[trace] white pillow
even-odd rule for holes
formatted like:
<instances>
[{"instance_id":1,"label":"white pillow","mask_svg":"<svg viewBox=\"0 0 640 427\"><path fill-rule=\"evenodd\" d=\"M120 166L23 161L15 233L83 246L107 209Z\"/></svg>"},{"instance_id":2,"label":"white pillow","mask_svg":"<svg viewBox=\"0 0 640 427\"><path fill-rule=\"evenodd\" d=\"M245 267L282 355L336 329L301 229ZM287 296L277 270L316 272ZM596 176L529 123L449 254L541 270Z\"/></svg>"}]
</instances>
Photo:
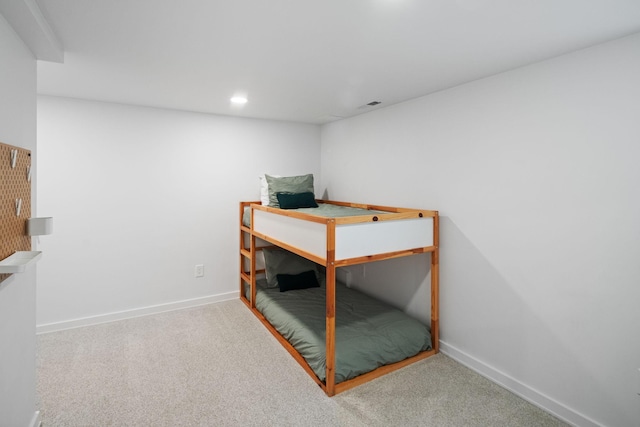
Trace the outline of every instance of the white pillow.
<instances>
[{"instance_id":1,"label":"white pillow","mask_svg":"<svg viewBox=\"0 0 640 427\"><path fill-rule=\"evenodd\" d=\"M268 183L264 174L259 176L260 182L261 182L260 193L260 199L263 206L269 206L269 198ZM282 176L276 175L272 175L271 176L276 177L280 177Z\"/></svg>"}]
</instances>

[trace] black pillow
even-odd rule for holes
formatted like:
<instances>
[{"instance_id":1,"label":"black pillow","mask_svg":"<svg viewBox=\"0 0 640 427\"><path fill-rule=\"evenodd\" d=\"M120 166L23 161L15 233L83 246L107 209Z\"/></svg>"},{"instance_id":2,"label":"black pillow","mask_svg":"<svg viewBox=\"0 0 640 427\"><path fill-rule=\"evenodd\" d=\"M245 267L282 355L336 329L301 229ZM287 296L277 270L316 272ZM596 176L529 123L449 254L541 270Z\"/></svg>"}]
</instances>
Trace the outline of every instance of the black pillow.
<instances>
[{"instance_id":1,"label":"black pillow","mask_svg":"<svg viewBox=\"0 0 640 427\"><path fill-rule=\"evenodd\" d=\"M295 193L277 192L276 195L280 208L285 209L310 208L314 208L319 207L315 200L315 195L311 192Z\"/></svg>"},{"instance_id":2,"label":"black pillow","mask_svg":"<svg viewBox=\"0 0 640 427\"><path fill-rule=\"evenodd\" d=\"M277 274L277 279L280 292L284 292L292 290L298 290L316 287L320 287L314 271L310 270L297 274Z\"/></svg>"}]
</instances>

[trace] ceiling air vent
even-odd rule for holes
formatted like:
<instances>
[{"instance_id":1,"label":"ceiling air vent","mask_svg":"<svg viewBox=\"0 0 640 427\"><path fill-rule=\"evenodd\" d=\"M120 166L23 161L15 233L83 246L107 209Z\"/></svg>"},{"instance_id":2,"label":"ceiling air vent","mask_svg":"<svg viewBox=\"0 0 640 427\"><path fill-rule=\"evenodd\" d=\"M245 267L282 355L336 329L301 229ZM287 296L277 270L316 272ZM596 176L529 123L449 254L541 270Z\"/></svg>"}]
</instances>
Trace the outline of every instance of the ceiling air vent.
<instances>
[{"instance_id":1,"label":"ceiling air vent","mask_svg":"<svg viewBox=\"0 0 640 427\"><path fill-rule=\"evenodd\" d=\"M360 109L364 109L370 107L376 106L382 103L380 102L382 101L372 101L357 108Z\"/></svg>"}]
</instances>

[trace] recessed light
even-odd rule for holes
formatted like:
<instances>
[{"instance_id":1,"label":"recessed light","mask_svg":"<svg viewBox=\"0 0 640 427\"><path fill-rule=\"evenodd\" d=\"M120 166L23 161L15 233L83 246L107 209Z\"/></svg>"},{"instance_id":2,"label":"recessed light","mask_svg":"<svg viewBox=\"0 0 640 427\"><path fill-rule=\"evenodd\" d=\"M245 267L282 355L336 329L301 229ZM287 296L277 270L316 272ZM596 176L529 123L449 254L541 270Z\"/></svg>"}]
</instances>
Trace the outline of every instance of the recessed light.
<instances>
[{"instance_id":1,"label":"recessed light","mask_svg":"<svg viewBox=\"0 0 640 427\"><path fill-rule=\"evenodd\" d=\"M230 99L230 100L233 104L237 104L240 105L245 104L249 101L248 100L246 97L240 96L235 96Z\"/></svg>"}]
</instances>

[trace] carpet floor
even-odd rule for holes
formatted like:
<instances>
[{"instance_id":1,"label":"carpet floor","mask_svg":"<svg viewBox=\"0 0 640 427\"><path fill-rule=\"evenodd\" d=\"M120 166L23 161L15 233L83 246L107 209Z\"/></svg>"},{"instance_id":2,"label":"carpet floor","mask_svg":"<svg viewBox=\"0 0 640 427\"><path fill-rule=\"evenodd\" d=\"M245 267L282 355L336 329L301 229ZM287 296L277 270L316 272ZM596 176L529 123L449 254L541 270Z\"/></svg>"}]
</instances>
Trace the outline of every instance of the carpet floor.
<instances>
[{"instance_id":1,"label":"carpet floor","mask_svg":"<svg viewBox=\"0 0 640 427\"><path fill-rule=\"evenodd\" d=\"M41 411L44 427L125 426L501 426L566 426L566 424L442 354L421 361L331 398L326 395L238 299L221 303L46 334L38 335L37 372L38 407Z\"/></svg>"}]
</instances>

